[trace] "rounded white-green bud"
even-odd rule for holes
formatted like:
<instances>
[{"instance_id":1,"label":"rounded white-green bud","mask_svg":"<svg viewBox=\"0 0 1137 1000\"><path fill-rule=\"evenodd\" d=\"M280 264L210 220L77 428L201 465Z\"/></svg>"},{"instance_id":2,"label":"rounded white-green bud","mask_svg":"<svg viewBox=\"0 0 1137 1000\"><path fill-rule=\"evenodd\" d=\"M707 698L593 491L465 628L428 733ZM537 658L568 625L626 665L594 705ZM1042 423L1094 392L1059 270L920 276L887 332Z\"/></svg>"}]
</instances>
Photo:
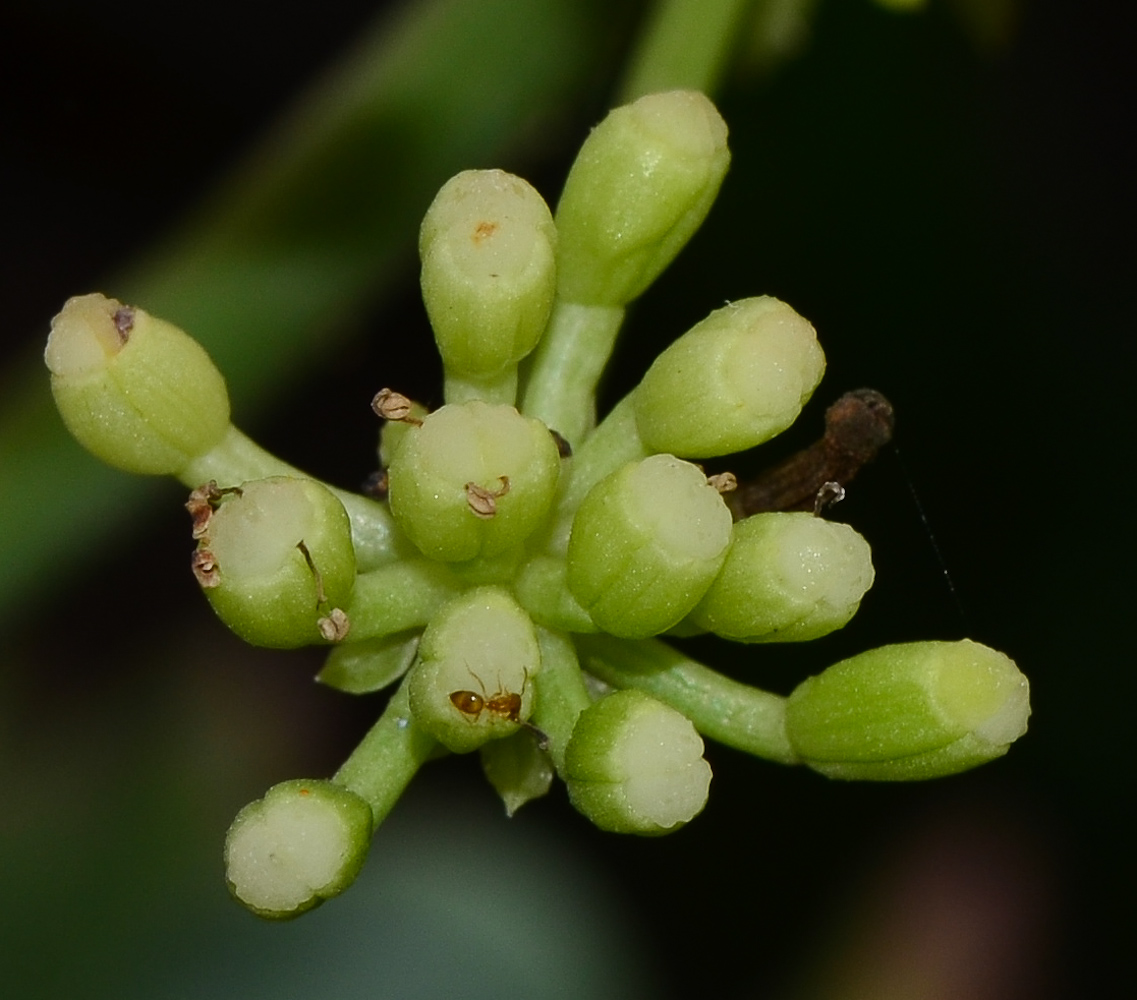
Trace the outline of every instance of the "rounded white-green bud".
<instances>
[{"instance_id":1,"label":"rounded white-green bud","mask_svg":"<svg viewBox=\"0 0 1137 1000\"><path fill-rule=\"evenodd\" d=\"M117 468L140 474L175 474L219 443L230 424L230 410L224 379L200 344L171 324L97 293L70 298L53 321L44 355L57 407L71 434L96 457Z\"/></svg>"},{"instance_id":2,"label":"rounded white-green bud","mask_svg":"<svg viewBox=\"0 0 1137 1000\"><path fill-rule=\"evenodd\" d=\"M703 221L716 196L730 162L726 125L709 98L696 91L674 91L652 94L614 110L589 134L572 167L555 212L558 235L558 295L568 302L599 306L623 306L643 292L677 255Z\"/></svg>"},{"instance_id":3,"label":"rounded white-green bud","mask_svg":"<svg viewBox=\"0 0 1137 1000\"><path fill-rule=\"evenodd\" d=\"M802 641L820 637L844 626L852 618L874 578L870 547L862 536L846 524L828 521L809 513L770 513L754 515L734 524L732 545L721 570L686 622L732 640L745 642Z\"/></svg>"},{"instance_id":4,"label":"rounded white-green bud","mask_svg":"<svg viewBox=\"0 0 1137 1000\"><path fill-rule=\"evenodd\" d=\"M1030 710L1028 681L1009 657L979 643L966 640L955 642L928 641L885 646L844 660L802 683L789 698L786 710L786 732L795 751L811 768L833 778L872 780L921 780L960 772L1001 756L1026 730Z\"/></svg>"},{"instance_id":5,"label":"rounded white-green bud","mask_svg":"<svg viewBox=\"0 0 1137 1000\"><path fill-rule=\"evenodd\" d=\"M476 401L443 406L424 418L420 426L410 428L398 446L388 471L388 494L392 514L411 541L428 557L453 562L497 555L523 542L545 519L556 490L561 459L550 431L538 420L520 415L513 407Z\"/></svg>"},{"instance_id":6,"label":"rounded white-green bud","mask_svg":"<svg viewBox=\"0 0 1137 1000\"><path fill-rule=\"evenodd\" d=\"M439 190L422 223L419 241L423 298L447 374L476 378L489 378L516 364L534 349L547 323L556 288L555 256L556 232L551 214L541 195L523 179L500 170L467 170L453 177Z\"/></svg>"},{"instance_id":7,"label":"rounded white-green bud","mask_svg":"<svg viewBox=\"0 0 1137 1000\"><path fill-rule=\"evenodd\" d=\"M570 591L600 629L623 638L643 638L666 631L689 613L717 575L730 544L732 518L720 495L696 466L669 455L657 455L625 466L599 482L586 496L574 518L567 554L567 581Z\"/></svg>"},{"instance_id":8,"label":"rounded white-green bud","mask_svg":"<svg viewBox=\"0 0 1137 1000\"><path fill-rule=\"evenodd\" d=\"M671 832L686 824L703 809L707 799L712 769L703 757L703 742L691 722L679 712L640 691L628 689L610 693L580 713L565 753L564 775L572 804L601 829L616 832L655 835Z\"/></svg>"},{"instance_id":9,"label":"rounded white-green bud","mask_svg":"<svg viewBox=\"0 0 1137 1000\"><path fill-rule=\"evenodd\" d=\"M227 884L234 897L254 913L273 920L295 917L343 891L353 882L365 861L374 823L370 806L360 796L327 780L296 780L276 784L264 797L242 808L228 831L224 848Z\"/></svg>"},{"instance_id":10,"label":"rounded white-green bud","mask_svg":"<svg viewBox=\"0 0 1137 1000\"><path fill-rule=\"evenodd\" d=\"M199 498L203 491L194 491L200 513L194 516L199 543L191 565L214 611L238 636L257 646L288 648L342 639L351 625L342 611L348 604L357 575L349 518L339 500L325 487L312 480L290 477L269 477Z\"/></svg>"},{"instance_id":11,"label":"rounded white-green bud","mask_svg":"<svg viewBox=\"0 0 1137 1000\"><path fill-rule=\"evenodd\" d=\"M540 668L540 652L534 627L528 616L504 589L491 586L471 589L453 600L434 616L421 638L417 660L409 676L410 707L419 724L453 753L472 751L488 741L514 734L530 716L533 705L533 681Z\"/></svg>"},{"instance_id":12,"label":"rounded white-green bud","mask_svg":"<svg viewBox=\"0 0 1137 1000\"><path fill-rule=\"evenodd\" d=\"M823 376L826 361L811 324L786 304L767 295L738 301L712 312L659 355L634 392L635 415L641 438L649 448L691 458L705 458L742 451L770 439L791 425Z\"/></svg>"}]
</instances>

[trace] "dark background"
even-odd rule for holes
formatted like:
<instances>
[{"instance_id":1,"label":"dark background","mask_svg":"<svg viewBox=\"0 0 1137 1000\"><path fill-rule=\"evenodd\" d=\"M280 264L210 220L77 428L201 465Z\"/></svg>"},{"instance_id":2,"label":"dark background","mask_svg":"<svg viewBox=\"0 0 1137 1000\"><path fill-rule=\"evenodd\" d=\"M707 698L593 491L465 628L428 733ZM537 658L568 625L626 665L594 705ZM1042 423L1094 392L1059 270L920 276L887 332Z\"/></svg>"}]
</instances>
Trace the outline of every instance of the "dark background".
<instances>
[{"instance_id":1,"label":"dark background","mask_svg":"<svg viewBox=\"0 0 1137 1000\"><path fill-rule=\"evenodd\" d=\"M673 337L727 299L774 293L814 321L830 362L827 377L796 428L735 471L753 471L817 435L824 407L846 389L871 384L897 407L897 450L881 455L835 512L872 541L878 582L846 630L802 649L691 647L734 675L780 691L837 658L885 642L969 636L1011 654L1032 680L1032 730L1004 759L968 775L915 786L842 785L709 746L715 779L707 812L675 837L644 841L599 834L572 812L559 789L506 824L471 759L432 764L379 837L363 884L316 913L286 927L262 926L227 901L217 857L233 812L277 779L332 770L382 705L311 687L318 656L247 650L228 637L201 602L183 562L188 545L178 488L159 488L154 512L73 571L65 565L4 639L0 753L9 805L0 814L0 953L20 996L277 996L614 995L1037 997L1093 995L1106 984L1131 935L1132 654L1123 637L1132 599L1128 382L1133 327L1131 102L1133 15L1127 5L1030 0L1009 45L982 52L941 4L920 17L893 17L860 0L825 0L807 50L774 74L736 71L718 101L730 127L734 166L710 220L663 281L636 306L605 392L614 401ZM27 1L0 4L0 283L6 308L2 356L15 365L68 295L100 287L193 207L242 150L373 15L375 4L277 5L201 2L191 7ZM365 404L381 383L430 400L439 374L415 286L412 230L396 290L351 320L358 335L246 421L254 434L289 461L351 486L372 468L374 428ZM607 80L599 78L561 133L509 163L553 200L573 145L603 112Z\"/></svg>"}]
</instances>

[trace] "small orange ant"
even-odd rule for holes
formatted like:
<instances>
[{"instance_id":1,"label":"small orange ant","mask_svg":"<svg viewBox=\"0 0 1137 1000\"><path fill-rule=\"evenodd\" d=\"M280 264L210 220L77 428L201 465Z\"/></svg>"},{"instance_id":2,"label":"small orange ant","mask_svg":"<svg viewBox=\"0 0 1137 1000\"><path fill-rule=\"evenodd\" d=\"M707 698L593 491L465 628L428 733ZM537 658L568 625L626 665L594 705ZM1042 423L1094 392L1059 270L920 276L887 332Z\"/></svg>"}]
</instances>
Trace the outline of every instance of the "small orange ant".
<instances>
[{"instance_id":1,"label":"small orange ant","mask_svg":"<svg viewBox=\"0 0 1137 1000\"><path fill-rule=\"evenodd\" d=\"M477 722L484 710L494 715L511 723L521 724L520 712L522 705L522 694L500 689L491 695L486 693L483 680L467 668L472 677L478 682L481 693L468 690L461 690L450 693L449 698L454 707L473 722ZM528 671L525 667L522 690L528 680Z\"/></svg>"}]
</instances>

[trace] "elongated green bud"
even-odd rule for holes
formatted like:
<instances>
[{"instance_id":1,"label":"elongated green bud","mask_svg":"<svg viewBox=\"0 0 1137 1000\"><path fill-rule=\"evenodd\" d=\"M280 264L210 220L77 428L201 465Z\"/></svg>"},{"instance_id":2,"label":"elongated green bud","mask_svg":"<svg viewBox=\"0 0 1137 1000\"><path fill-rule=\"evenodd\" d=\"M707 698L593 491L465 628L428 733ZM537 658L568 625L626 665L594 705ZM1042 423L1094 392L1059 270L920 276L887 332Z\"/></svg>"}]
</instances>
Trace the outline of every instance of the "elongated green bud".
<instances>
[{"instance_id":1,"label":"elongated green bud","mask_svg":"<svg viewBox=\"0 0 1137 1000\"><path fill-rule=\"evenodd\" d=\"M354 881L366 858L373 826L372 810L361 797L329 781L295 779L276 785L262 798L242 808L229 830L225 845L226 876L230 891L245 906L262 917L278 919L293 918L341 892Z\"/></svg>"},{"instance_id":2,"label":"elongated green bud","mask_svg":"<svg viewBox=\"0 0 1137 1000\"><path fill-rule=\"evenodd\" d=\"M567 555L567 583L574 596L603 631L626 638L644 638L665 631L687 615L710 585L721 566L730 543L731 518L724 501L697 467L668 455L655 455L637 463L630 463L597 484L584 499L574 519Z\"/></svg>"},{"instance_id":3,"label":"elongated green bud","mask_svg":"<svg viewBox=\"0 0 1137 1000\"><path fill-rule=\"evenodd\" d=\"M689 720L680 713L638 690L620 690L607 695L581 713L566 751L565 777L572 804L604 831L656 835L674 831L692 819L705 806L712 772L703 755L703 742Z\"/></svg>"},{"instance_id":4,"label":"elongated green bud","mask_svg":"<svg viewBox=\"0 0 1137 1000\"><path fill-rule=\"evenodd\" d=\"M342 505L328 489L310 479L273 477L242 484L239 488L221 491L208 487L194 492L191 501L199 543L191 565L216 614L237 634L254 645L287 648L342 639L351 625L343 611L351 596L357 572L348 516Z\"/></svg>"},{"instance_id":5,"label":"elongated green bud","mask_svg":"<svg viewBox=\"0 0 1137 1000\"><path fill-rule=\"evenodd\" d=\"M874 578L869 544L850 526L825 520L810 513L775 513L756 514L733 525L731 549L720 572L686 622L733 640L745 642L800 641L816 638L843 627L855 613Z\"/></svg>"},{"instance_id":6,"label":"elongated green bud","mask_svg":"<svg viewBox=\"0 0 1137 1000\"><path fill-rule=\"evenodd\" d=\"M954 642L918 642L885 646L842 661L802 683L789 698L786 714L786 731L796 752L811 767L833 778L876 780L919 780L957 773L1001 756L1025 732L1030 711L1028 681L1008 656L969 640Z\"/></svg>"},{"instance_id":7,"label":"elongated green bud","mask_svg":"<svg viewBox=\"0 0 1137 1000\"><path fill-rule=\"evenodd\" d=\"M825 360L812 326L789 306L770 296L742 299L713 312L676 341L656 359L634 393L636 419L642 440L653 450L694 458L712 457L742 451L770 439L791 425L823 376Z\"/></svg>"},{"instance_id":8,"label":"elongated green bud","mask_svg":"<svg viewBox=\"0 0 1137 1000\"><path fill-rule=\"evenodd\" d=\"M229 404L224 380L202 347L180 329L143 311L97 293L70 298L53 321L45 352L54 398L66 426L80 443L105 463L126 471L143 474L175 474L196 457L207 452L221 440L230 424Z\"/></svg>"},{"instance_id":9,"label":"elongated green bud","mask_svg":"<svg viewBox=\"0 0 1137 1000\"><path fill-rule=\"evenodd\" d=\"M556 232L550 211L539 193L524 180L501 170L465 170L443 185L423 220L419 240L423 297L447 375L483 379L495 376L524 358L536 345L548 320L556 288L555 258Z\"/></svg>"},{"instance_id":10,"label":"elongated green bud","mask_svg":"<svg viewBox=\"0 0 1137 1000\"><path fill-rule=\"evenodd\" d=\"M391 510L400 527L425 555L443 561L463 561L498 554L519 544L542 523L555 495L560 459L555 442L542 422L520 415L513 407L473 401L443 406L406 433L390 463L388 485Z\"/></svg>"},{"instance_id":11,"label":"elongated green bud","mask_svg":"<svg viewBox=\"0 0 1137 1000\"><path fill-rule=\"evenodd\" d=\"M568 302L604 306L623 306L642 293L671 262L701 224L717 194L729 164L726 125L709 99L696 91L673 91L648 95L631 104L614 109L588 136L570 172L555 213L558 233L558 294Z\"/></svg>"},{"instance_id":12,"label":"elongated green bud","mask_svg":"<svg viewBox=\"0 0 1137 1000\"><path fill-rule=\"evenodd\" d=\"M419 724L448 749L459 754L473 750L490 740L512 735L520 728L532 712L533 680L540 668L540 652L533 623L507 592L499 587L480 587L465 592L440 611L429 623L420 643L418 659L408 678L411 710Z\"/></svg>"}]
</instances>

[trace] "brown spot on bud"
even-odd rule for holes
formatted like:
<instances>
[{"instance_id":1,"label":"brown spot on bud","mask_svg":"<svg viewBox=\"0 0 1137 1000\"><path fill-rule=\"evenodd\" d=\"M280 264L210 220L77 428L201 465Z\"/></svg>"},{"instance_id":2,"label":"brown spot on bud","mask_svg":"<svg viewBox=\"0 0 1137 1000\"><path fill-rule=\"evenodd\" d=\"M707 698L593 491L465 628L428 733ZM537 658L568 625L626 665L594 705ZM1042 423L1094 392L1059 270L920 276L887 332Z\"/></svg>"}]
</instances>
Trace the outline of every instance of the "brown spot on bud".
<instances>
[{"instance_id":1,"label":"brown spot on bud","mask_svg":"<svg viewBox=\"0 0 1137 1000\"><path fill-rule=\"evenodd\" d=\"M553 438L557 448L559 456L563 458L571 457L572 453L572 448L570 443L558 432L550 427L549 431Z\"/></svg>"},{"instance_id":2,"label":"brown spot on bud","mask_svg":"<svg viewBox=\"0 0 1137 1000\"><path fill-rule=\"evenodd\" d=\"M200 586L204 588L211 588L219 586L221 582L219 570L212 552L205 548L197 548L191 556L191 569Z\"/></svg>"},{"instance_id":3,"label":"brown spot on bud","mask_svg":"<svg viewBox=\"0 0 1137 1000\"><path fill-rule=\"evenodd\" d=\"M476 244L480 244L493 236L499 227L499 223L488 220L483 220L476 225L473 232L472 241Z\"/></svg>"},{"instance_id":4,"label":"brown spot on bud","mask_svg":"<svg viewBox=\"0 0 1137 1000\"><path fill-rule=\"evenodd\" d=\"M383 388L376 394L371 403L372 410L381 418L386 420L421 425L422 421L412 415L413 404L411 400L402 394L388 388Z\"/></svg>"},{"instance_id":5,"label":"brown spot on bud","mask_svg":"<svg viewBox=\"0 0 1137 1000\"><path fill-rule=\"evenodd\" d=\"M378 500L386 500L389 493L389 477L387 469L380 469L368 475L361 487L361 491L366 495Z\"/></svg>"},{"instance_id":6,"label":"brown spot on bud","mask_svg":"<svg viewBox=\"0 0 1137 1000\"><path fill-rule=\"evenodd\" d=\"M333 608L327 616L320 617L317 621L317 627L322 637L329 642L338 642L343 640L347 635L350 629L350 622L344 611L339 608Z\"/></svg>"},{"instance_id":7,"label":"brown spot on bud","mask_svg":"<svg viewBox=\"0 0 1137 1000\"><path fill-rule=\"evenodd\" d=\"M133 328L135 316L135 310L127 306L123 306L116 310L113 317L113 322L121 343L125 344Z\"/></svg>"},{"instance_id":8,"label":"brown spot on bud","mask_svg":"<svg viewBox=\"0 0 1137 1000\"><path fill-rule=\"evenodd\" d=\"M737 477L730 471L712 475L707 478L707 483L712 487L720 494L732 492L738 488Z\"/></svg>"},{"instance_id":9,"label":"brown spot on bud","mask_svg":"<svg viewBox=\"0 0 1137 1000\"><path fill-rule=\"evenodd\" d=\"M507 494L510 488L510 481L508 476L499 476L501 487L496 491L489 490L473 482L465 483L468 504L473 513L480 518L487 519L494 517L497 510L497 499Z\"/></svg>"}]
</instances>

